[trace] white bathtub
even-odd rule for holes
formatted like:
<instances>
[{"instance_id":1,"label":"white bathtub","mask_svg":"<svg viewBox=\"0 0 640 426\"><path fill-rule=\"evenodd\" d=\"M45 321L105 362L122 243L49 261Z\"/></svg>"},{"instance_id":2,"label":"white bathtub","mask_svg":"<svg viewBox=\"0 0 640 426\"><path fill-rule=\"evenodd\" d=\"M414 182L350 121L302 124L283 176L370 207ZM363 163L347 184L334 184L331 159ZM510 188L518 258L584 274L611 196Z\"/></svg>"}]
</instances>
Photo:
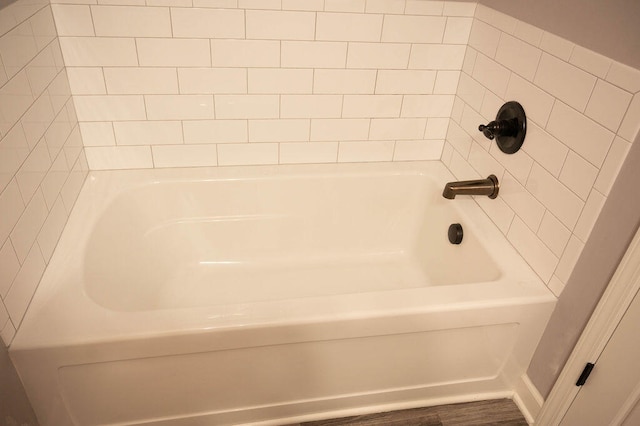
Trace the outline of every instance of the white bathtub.
<instances>
[{"instance_id":1,"label":"white bathtub","mask_svg":"<svg viewBox=\"0 0 640 426\"><path fill-rule=\"evenodd\" d=\"M510 396L525 371L556 300L470 197L446 200L440 195L444 184L453 178L439 162L91 172L10 351L41 425L155 424L171 425L276 424L355 413ZM448 225L457 221L465 227L462 245L451 245L447 239Z\"/></svg>"}]
</instances>

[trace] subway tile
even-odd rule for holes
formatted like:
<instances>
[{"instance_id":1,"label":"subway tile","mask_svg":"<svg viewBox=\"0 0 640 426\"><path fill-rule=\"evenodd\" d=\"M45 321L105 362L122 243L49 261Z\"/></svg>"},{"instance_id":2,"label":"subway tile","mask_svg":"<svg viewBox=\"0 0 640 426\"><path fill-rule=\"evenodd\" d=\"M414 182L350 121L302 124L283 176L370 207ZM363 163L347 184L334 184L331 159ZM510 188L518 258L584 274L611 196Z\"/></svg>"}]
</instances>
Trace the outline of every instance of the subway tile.
<instances>
[{"instance_id":1,"label":"subway tile","mask_svg":"<svg viewBox=\"0 0 640 426\"><path fill-rule=\"evenodd\" d=\"M85 146L111 146L115 145L115 139L112 122L80 122L79 126L81 133L83 142Z\"/></svg>"},{"instance_id":2,"label":"subway tile","mask_svg":"<svg viewBox=\"0 0 640 426\"><path fill-rule=\"evenodd\" d=\"M393 119L381 118L375 118L371 120L371 126L369 138L373 140L411 140L422 139L425 131L426 119L422 118L400 118Z\"/></svg>"},{"instance_id":3,"label":"subway tile","mask_svg":"<svg viewBox=\"0 0 640 426\"><path fill-rule=\"evenodd\" d=\"M569 150L565 145L533 123L529 123L527 127L526 142L523 146L522 149L554 176L559 177L560 173Z\"/></svg>"},{"instance_id":4,"label":"subway tile","mask_svg":"<svg viewBox=\"0 0 640 426\"><path fill-rule=\"evenodd\" d=\"M106 89L103 71L102 67L67 67L67 73L70 87L74 95L94 95L107 94Z\"/></svg>"},{"instance_id":5,"label":"subway tile","mask_svg":"<svg viewBox=\"0 0 640 426\"><path fill-rule=\"evenodd\" d=\"M497 176L500 181L504 173L504 167L487 151L478 143L472 143L472 145L469 154L468 161L481 176L488 176L492 174Z\"/></svg>"},{"instance_id":6,"label":"subway tile","mask_svg":"<svg viewBox=\"0 0 640 426\"><path fill-rule=\"evenodd\" d=\"M279 144L275 143L270 143L250 144L245 143L241 144L222 144L217 146L218 152L218 164L222 166L227 165L252 165L277 164L279 157Z\"/></svg>"},{"instance_id":7,"label":"subway tile","mask_svg":"<svg viewBox=\"0 0 640 426\"><path fill-rule=\"evenodd\" d=\"M5 328L0 329L0 337L4 343L7 347L11 345L12 341L16 334L16 330L11 321L7 321L4 327Z\"/></svg>"},{"instance_id":8,"label":"subway tile","mask_svg":"<svg viewBox=\"0 0 640 426\"><path fill-rule=\"evenodd\" d=\"M280 41L254 40L211 40L211 47L212 65L215 67L280 67Z\"/></svg>"},{"instance_id":9,"label":"subway tile","mask_svg":"<svg viewBox=\"0 0 640 426\"><path fill-rule=\"evenodd\" d=\"M347 68L384 69L406 69L408 64L411 45L407 44L381 43L349 43L347 59Z\"/></svg>"},{"instance_id":10,"label":"subway tile","mask_svg":"<svg viewBox=\"0 0 640 426\"><path fill-rule=\"evenodd\" d=\"M587 242L594 225L603 207L606 200L606 197L596 190L592 190L587 200L584 208L576 225L573 234L583 242Z\"/></svg>"},{"instance_id":11,"label":"subway tile","mask_svg":"<svg viewBox=\"0 0 640 426\"><path fill-rule=\"evenodd\" d=\"M638 93L634 95L634 96L618 130L618 135L630 142L633 142L640 131L640 94Z\"/></svg>"},{"instance_id":12,"label":"subway tile","mask_svg":"<svg viewBox=\"0 0 640 426\"><path fill-rule=\"evenodd\" d=\"M213 9L191 8L171 8L171 23L174 37L199 38L245 38L245 32L244 11L236 9Z\"/></svg>"},{"instance_id":13,"label":"subway tile","mask_svg":"<svg viewBox=\"0 0 640 426\"><path fill-rule=\"evenodd\" d=\"M576 195L544 169L540 166L534 163L527 183L526 188L569 229L573 229L584 206L584 202Z\"/></svg>"},{"instance_id":14,"label":"subway tile","mask_svg":"<svg viewBox=\"0 0 640 426\"><path fill-rule=\"evenodd\" d=\"M425 139L445 139L447 134L447 130L449 125L449 118L439 118L433 117L428 119L424 136Z\"/></svg>"},{"instance_id":15,"label":"subway tile","mask_svg":"<svg viewBox=\"0 0 640 426\"><path fill-rule=\"evenodd\" d=\"M376 94L432 94L437 76L437 71L409 70L378 70L375 88Z\"/></svg>"},{"instance_id":16,"label":"subway tile","mask_svg":"<svg viewBox=\"0 0 640 426\"><path fill-rule=\"evenodd\" d=\"M229 143L248 142L247 120L194 120L183 122L184 139L186 144L201 143Z\"/></svg>"},{"instance_id":17,"label":"subway tile","mask_svg":"<svg viewBox=\"0 0 640 426\"><path fill-rule=\"evenodd\" d=\"M412 46L408 68L413 69L451 70L461 70L465 56L465 45L421 44Z\"/></svg>"},{"instance_id":18,"label":"subway tile","mask_svg":"<svg viewBox=\"0 0 640 426\"><path fill-rule=\"evenodd\" d=\"M573 50L575 46L572 42L558 36L545 31L542 36L540 44L540 48L554 56L563 60L564 61L568 61L571 56Z\"/></svg>"},{"instance_id":19,"label":"subway tile","mask_svg":"<svg viewBox=\"0 0 640 426\"><path fill-rule=\"evenodd\" d=\"M113 122L113 128L117 145L155 145L178 144L183 142L182 125L180 121L130 121L126 122Z\"/></svg>"},{"instance_id":20,"label":"subway tile","mask_svg":"<svg viewBox=\"0 0 640 426\"><path fill-rule=\"evenodd\" d=\"M475 13L477 8L477 2L455 1L444 1L443 15L448 16L456 16L473 17Z\"/></svg>"},{"instance_id":21,"label":"subway tile","mask_svg":"<svg viewBox=\"0 0 640 426\"><path fill-rule=\"evenodd\" d=\"M581 46L576 45L572 52L569 62L574 65L584 70L601 78L605 78L612 64L612 60L604 56L594 52Z\"/></svg>"},{"instance_id":22,"label":"subway tile","mask_svg":"<svg viewBox=\"0 0 640 426\"><path fill-rule=\"evenodd\" d=\"M545 210L545 206L539 201L512 176L507 171L504 175L500 185L500 196L513 210L520 219L532 230L537 231L542 220Z\"/></svg>"},{"instance_id":23,"label":"subway tile","mask_svg":"<svg viewBox=\"0 0 640 426\"><path fill-rule=\"evenodd\" d=\"M27 141L30 147L33 148L44 134L46 130L55 117L49 98L46 94L39 97L24 114L20 121L23 127Z\"/></svg>"},{"instance_id":24,"label":"subway tile","mask_svg":"<svg viewBox=\"0 0 640 426\"><path fill-rule=\"evenodd\" d=\"M501 98L504 98L506 93L507 87L511 73L508 69L484 55L478 55L475 63L474 70L472 75L474 79Z\"/></svg>"},{"instance_id":25,"label":"subway tile","mask_svg":"<svg viewBox=\"0 0 640 426\"><path fill-rule=\"evenodd\" d=\"M547 127L547 131L573 150L589 161L597 167L601 166L605 158L614 137L613 133L571 108L565 105L560 102L556 102L551 113Z\"/></svg>"},{"instance_id":26,"label":"subway tile","mask_svg":"<svg viewBox=\"0 0 640 426\"><path fill-rule=\"evenodd\" d=\"M574 151L569 151L568 155L559 178L561 182L578 195L581 199L586 200L592 188L598 174L598 169L587 161L573 152Z\"/></svg>"},{"instance_id":27,"label":"subway tile","mask_svg":"<svg viewBox=\"0 0 640 426\"><path fill-rule=\"evenodd\" d=\"M315 33L315 13L308 12L273 11L257 10L246 10L246 39L253 39L292 40L313 40Z\"/></svg>"},{"instance_id":28,"label":"subway tile","mask_svg":"<svg viewBox=\"0 0 640 426\"><path fill-rule=\"evenodd\" d=\"M46 265L38 247L34 245L29 252L20 270L6 296L4 299L4 303L9 314L13 324L20 324L39 283L41 277L44 272Z\"/></svg>"},{"instance_id":29,"label":"subway tile","mask_svg":"<svg viewBox=\"0 0 640 426\"><path fill-rule=\"evenodd\" d=\"M71 90L68 79L67 73L65 67L64 71L60 72L52 82L47 89L55 113L60 111L65 105L69 105L73 106L73 102L71 98Z\"/></svg>"},{"instance_id":30,"label":"subway tile","mask_svg":"<svg viewBox=\"0 0 640 426\"><path fill-rule=\"evenodd\" d=\"M314 69L314 86L313 90L315 94L373 94L376 86L376 74L380 71L372 70L353 70Z\"/></svg>"},{"instance_id":31,"label":"subway tile","mask_svg":"<svg viewBox=\"0 0 640 426\"><path fill-rule=\"evenodd\" d=\"M66 223L68 216L61 198L59 197L52 207L50 212L43 225L37 237L38 244L45 263L49 262Z\"/></svg>"},{"instance_id":32,"label":"subway tile","mask_svg":"<svg viewBox=\"0 0 640 426\"><path fill-rule=\"evenodd\" d=\"M438 16L443 14L444 5L444 1L435 1L413 0L406 0L405 14L424 15L433 15Z\"/></svg>"},{"instance_id":33,"label":"subway tile","mask_svg":"<svg viewBox=\"0 0 640 426\"><path fill-rule=\"evenodd\" d=\"M4 298L12 283L20 268L20 264L9 239L0 247L0 297ZM4 310L4 305L0 305L0 311ZM6 312L1 316L7 316ZM0 324L2 324L1 320Z\"/></svg>"},{"instance_id":34,"label":"subway tile","mask_svg":"<svg viewBox=\"0 0 640 426\"><path fill-rule=\"evenodd\" d=\"M82 188L88 172L89 168L85 155L81 154L73 165L69 176L65 182L60 193L67 212L71 211Z\"/></svg>"},{"instance_id":35,"label":"subway tile","mask_svg":"<svg viewBox=\"0 0 640 426\"><path fill-rule=\"evenodd\" d=\"M0 88L0 135L6 134L20 118L32 105L34 99L31 92L27 76L25 71L22 71Z\"/></svg>"},{"instance_id":36,"label":"subway tile","mask_svg":"<svg viewBox=\"0 0 640 426\"><path fill-rule=\"evenodd\" d=\"M536 47L539 47L541 42L544 31L537 27L527 23L519 20L516 24L513 35L522 40Z\"/></svg>"},{"instance_id":37,"label":"subway tile","mask_svg":"<svg viewBox=\"0 0 640 426\"><path fill-rule=\"evenodd\" d=\"M52 6L52 10L55 17L56 25L59 36L94 36L95 34L90 8L88 5L72 5L54 4Z\"/></svg>"},{"instance_id":38,"label":"subway tile","mask_svg":"<svg viewBox=\"0 0 640 426\"><path fill-rule=\"evenodd\" d=\"M82 154L83 150L83 143L78 125L72 131L63 148L68 167L72 169L72 176L78 172L73 169L77 163L79 158L84 157Z\"/></svg>"},{"instance_id":39,"label":"subway tile","mask_svg":"<svg viewBox=\"0 0 640 426\"><path fill-rule=\"evenodd\" d=\"M380 41L382 31L383 15L367 14L341 13L317 13L317 26L315 36L316 40L341 41L376 42Z\"/></svg>"},{"instance_id":40,"label":"subway tile","mask_svg":"<svg viewBox=\"0 0 640 426\"><path fill-rule=\"evenodd\" d=\"M338 12L356 12L364 13L366 0L325 0L325 11Z\"/></svg>"},{"instance_id":41,"label":"subway tile","mask_svg":"<svg viewBox=\"0 0 640 426\"><path fill-rule=\"evenodd\" d=\"M469 75L473 74L473 69L475 65L475 61L477 58L478 52L474 49L468 46L466 49L461 71Z\"/></svg>"},{"instance_id":42,"label":"subway tile","mask_svg":"<svg viewBox=\"0 0 640 426\"><path fill-rule=\"evenodd\" d=\"M473 140L464 129L458 125L455 121L451 121L448 127L447 136L446 140L450 143L455 150L460 153L465 161L468 157L473 141Z\"/></svg>"},{"instance_id":43,"label":"subway tile","mask_svg":"<svg viewBox=\"0 0 640 426\"><path fill-rule=\"evenodd\" d=\"M632 99L632 95L602 80L598 80L585 111L586 115L615 133L620 125Z\"/></svg>"},{"instance_id":44,"label":"subway tile","mask_svg":"<svg viewBox=\"0 0 640 426\"><path fill-rule=\"evenodd\" d=\"M403 15L385 15L383 25L381 42L388 42L411 43L442 43L447 18L443 17Z\"/></svg>"},{"instance_id":45,"label":"subway tile","mask_svg":"<svg viewBox=\"0 0 640 426\"><path fill-rule=\"evenodd\" d=\"M177 7L200 7L195 5L194 5L192 0L147 0L146 3L147 6L160 6L172 7L170 6Z\"/></svg>"},{"instance_id":46,"label":"subway tile","mask_svg":"<svg viewBox=\"0 0 640 426\"><path fill-rule=\"evenodd\" d=\"M51 166L51 161L49 157L49 153L46 142L43 138L31 152L16 174L16 180L23 198L27 203L36 191L42 180Z\"/></svg>"},{"instance_id":47,"label":"subway tile","mask_svg":"<svg viewBox=\"0 0 640 426\"><path fill-rule=\"evenodd\" d=\"M0 241L5 241L8 237L24 211L25 207L18 185L15 179L13 179L0 194Z\"/></svg>"},{"instance_id":48,"label":"subway tile","mask_svg":"<svg viewBox=\"0 0 640 426\"><path fill-rule=\"evenodd\" d=\"M238 8L255 9L267 9L280 10L282 7L282 0L238 0Z\"/></svg>"},{"instance_id":49,"label":"subway tile","mask_svg":"<svg viewBox=\"0 0 640 426\"><path fill-rule=\"evenodd\" d=\"M499 97L492 92L487 90L483 98L481 107L479 111L481 115L486 121L490 121L495 120L497 113L504 103L504 99ZM475 131L478 131L477 127Z\"/></svg>"},{"instance_id":50,"label":"subway tile","mask_svg":"<svg viewBox=\"0 0 640 426\"><path fill-rule=\"evenodd\" d=\"M550 95L526 80L516 75L512 74L507 87L505 98L511 100L517 100L525 109L528 118L534 121L543 127L546 125L554 103L554 98Z\"/></svg>"},{"instance_id":51,"label":"subway tile","mask_svg":"<svg viewBox=\"0 0 640 426\"><path fill-rule=\"evenodd\" d=\"M541 50L529 44L507 34L503 33L501 36L495 57L496 61L530 81L532 81L534 77L542 54Z\"/></svg>"},{"instance_id":52,"label":"subway tile","mask_svg":"<svg viewBox=\"0 0 640 426\"><path fill-rule=\"evenodd\" d=\"M495 158L518 180L523 184L526 182L533 164L533 161L527 153L522 151L514 154L506 154L502 152L496 144L491 144L490 149L491 155Z\"/></svg>"},{"instance_id":53,"label":"subway tile","mask_svg":"<svg viewBox=\"0 0 640 426\"><path fill-rule=\"evenodd\" d=\"M149 146L119 146L117 147L86 147L85 152L90 170L131 169L136 169L153 168L151 149ZM68 207L67 202L64 204Z\"/></svg>"},{"instance_id":54,"label":"subway tile","mask_svg":"<svg viewBox=\"0 0 640 426\"><path fill-rule=\"evenodd\" d=\"M582 70L573 66L550 55L543 54L534 81L541 88L579 111L583 111L586 107L596 82L596 78Z\"/></svg>"},{"instance_id":55,"label":"subway tile","mask_svg":"<svg viewBox=\"0 0 640 426\"><path fill-rule=\"evenodd\" d=\"M214 103L212 95L145 95L145 101L148 120L178 120L201 119L214 119Z\"/></svg>"},{"instance_id":56,"label":"subway tile","mask_svg":"<svg viewBox=\"0 0 640 426\"><path fill-rule=\"evenodd\" d=\"M12 244L19 261L24 264L28 254L34 243L38 234L48 215L48 211L42 192L38 190L28 203L23 213L17 222L10 236Z\"/></svg>"},{"instance_id":57,"label":"subway tile","mask_svg":"<svg viewBox=\"0 0 640 426\"><path fill-rule=\"evenodd\" d=\"M443 151L444 140L396 140L393 161L416 161L439 160Z\"/></svg>"},{"instance_id":58,"label":"subway tile","mask_svg":"<svg viewBox=\"0 0 640 426\"><path fill-rule=\"evenodd\" d=\"M513 17L489 7L481 5L476 8L475 18L488 23L506 33L513 34L517 24L517 19L513 18Z\"/></svg>"},{"instance_id":59,"label":"subway tile","mask_svg":"<svg viewBox=\"0 0 640 426\"><path fill-rule=\"evenodd\" d=\"M484 136L478 129L479 124L485 122L484 118L473 109L468 106L465 106L460 120L459 121L460 126L486 151L488 152L491 145L491 142L487 139Z\"/></svg>"},{"instance_id":60,"label":"subway tile","mask_svg":"<svg viewBox=\"0 0 640 426\"><path fill-rule=\"evenodd\" d=\"M337 161L339 142L295 142L293 143L281 143L280 148L279 159L281 164L309 163L332 163Z\"/></svg>"},{"instance_id":61,"label":"subway tile","mask_svg":"<svg viewBox=\"0 0 640 426\"><path fill-rule=\"evenodd\" d=\"M175 68L104 68L104 75L107 92L111 95L140 94L178 94L178 89L177 74Z\"/></svg>"},{"instance_id":62,"label":"subway tile","mask_svg":"<svg viewBox=\"0 0 640 426\"><path fill-rule=\"evenodd\" d=\"M338 162L366 162L387 161L391 161L393 157L394 147L395 142L391 141L363 141L353 142L349 141L345 142L344 141L339 143Z\"/></svg>"},{"instance_id":63,"label":"subway tile","mask_svg":"<svg viewBox=\"0 0 640 426\"><path fill-rule=\"evenodd\" d=\"M450 168L452 159L454 153L454 149L452 145L445 140L445 142L442 153L441 160L446 166Z\"/></svg>"},{"instance_id":64,"label":"subway tile","mask_svg":"<svg viewBox=\"0 0 640 426\"><path fill-rule=\"evenodd\" d=\"M164 7L112 6L91 6L91 13L95 30L96 36L113 37L172 37L172 25L169 12L169 8Z\"/></svg>"},{"instance_id":65,"label":"subway tile","mask_svg":"<svg viewBox=\"0 0 640 426\"><path fill-rule=\"evenodd\" d=\"M457 94L457 96L478 112L481 108L486 89L479 83L471 77L464 73L461 73Z\"/></svg>"},{"instance_id":66,"label":"subway tile","mask_svg":"<svg viewBox=\"0 0 640 426\"><path fill-rule=\"evenodd\" d=\"M249 120L248 125L248 130L249 142L300 142L309 140L310 130L310 120L306 119L284 119L280 120Z\"/></svg>"},{"instance_id":67,"label":"subway tile","mask_svg":"<svg viewBox=\"0 0 640 426\"><path fill-rule=\"evenodd\" d=\"M296 41L281 41L281 66L291 68L344 68L346 63L347 47L347 42Z\"/></svg>"},{"instance_id":68,"label":"subway tile","mask_svg":"<svg viewBox=\"0 0 640 426\"><path fill-rule=\"evenodd\" d=\"M604 195L608 195L619 172L625 160L632 143L630 143L621 138L616 137L613 142L599 171L594 187Z\"/></svg>"},{"instance_id":69,"label":"subway tile","mask_svg":"<svg viewBox=\"0 0 640 426\"><path fill-rule=\"evenodd\" d=\"M27 76L34 96L38 96L44 92L44 91L58 74L58 72L51 48L47 47L40 52L26 67Z\"/></svg>"},{"instance_id":70,"label":"subway tile","mask_svg":"<svg viewBox=\"0 0 640 426\"><path fill-rule=\"evenodd\" d=\"M611 66L607 74L606 79L609 82L631 93L637 93L640 89L640 70L631 67L621 63L614 61Z\"/></svg>"},{"instance_id":71,"label":"subway tile","mask_svg":"<svg viewBox=\"0 0 640 426\"><path fill-rule=\"evenodd\" d=\"M405 95L402 107L401 116L404 117L450 117L455 97L454 95Z\"/></svg>"},{"instance_id":72,"label":"subway tile","mask_svg":"<svg viewBox=\"0 0 640 426\"><path fill-rule=\"evenodd\" d=\"M495 57L499 42L501 33L498 29L483 22L477 19L474 19L469 38L469 43L467 44L480 52L491 58Z\"/></svg>"},{"instance_id":73,"label":"subway tile","mask_svg":"<svg viewBox=\"0 0 640 426\"><path fill-rule=\"evenodd\" d=\"M193 7L200 7L221 8L237 8L237 0L193 0Z\"/></svg>"},{"instance_id":74,"label":"subway tile","mask_svg":"<svg viewBox=\"0 0 640 426\"><path fill-rule=\"evenodd\" d=\"M132 38L100 37L60 37L60 44L64 59L65 65L69 67L78 66L87 66L91 67L108 66L138 66L138 58L136 50L136 41ZM163 51L157 51L157 55Z\"/></svg>"},{"instance_id":75,"label":"subway tile","mask_svg":"<svg viewBox=\"0 0 640 426\"><path fill-rule=\"evenodd\" d=\"M16 124L3 139L0 140L0 193L4 190L30 153L30 150L22 126Z\"/></svg>"},{"instance_id":76,"label":"subway tile","mask_svg":"<svg viewBox=\"0 0 640 426\"><path fill-rule=\"evenodd\" d=\"M553 215L546 211L537 233L538 236L544 243L557 257L561 256L571 236L571 232L557 219Z\"/></svg>"},{"instance_id":77,"label":"subway tile","mask_svg":"<svg viewBox=\"0 0 640 426\"><path fill-rule=\"evenodd\" d=\"M0 38L0 52L6 73L9 79L16 74L36 56L39 50L29 22L28 21L19 25L1 37Z\"/></svg>"},{"instance_id":78,"label":"subway tile","mask_svg":"<svg viewBox=\"0 0 640 426\"><path fill-rule=\"evenodd\" d=\"M434 87L433 94L456 94L458 86L461 73L460 71L450 71L442 70L437 72L437 75Z\"/></svg>"},{"instance_id":79,"label":"subway tile","mask_svg":"<svg viewBox=\"0 0 640 426\"><path fill-rule=\"evenodd\" d=\"M44 7L37 12L29 19L38 50L41 50L55 40L58 35L53 15L50 7Z\"/></svg>"},{"instance_id":80,"label":"subway tile","mask_svg":"<svg viewBox=\"0 0 640 426\"><path fill-rule=\"evenodd\" d=\"M405 0L367 0L366 4L365 13L379 13L396 14L400 14L404 13L405 5Z\"/></svg>"},{"instance_id":81,"label":"subway tile","mask_svg":"<svg viewBox=\"0 0 640 426\"><path fill-rule=\"evenodd\" d=\"M201 145L173 145L153 146L152 148L154 167L160 168L169 167L186 167L215 166L218 164L217 159L217 148L215 144L207 145L199 144Z\"/></svg>"},{"instance_id":82,"label":"subway tile","mask_svg":"<svg viewBox=\"0 0 640 426\"><path fill-rule=\"evenodd\" d=\"M555 274L560 280L566 283L569 279L574 268L584 248L584 244L574 235L572 235L558 264L556 269Z\"/></svg>"},{"instance_id":83,"label":"subway tile","mask_svg":"<svg viewBox=\"0 0 640 426\"><path fill-rule=\"evenodd\" d=\"M550 280L558 263L558 258L554 254L517 216L513 222L507 236L509 240L520 253L527 262L543 281L546 282Z\"/></svg>"},{"instance_id":84,"label":"subway tile","mask_svg":"<svg viewBox=\"0 0 640 426\"><path fill-rule=\"evenodd\" d=\"M342 96L338 95L281 95L281 118L337 118L341 116L342 106Z\"/></svg>"},{"instance_id":85,"label":"subway tile","mask_svg":"<svg viewBox=\"0 0 640 426\"><path fill-rule=\"evenodd\" d=\"M247 93L247 70L238 68L178 68L178 81L180 93L185 94L243 94Z\"/></svg>"},{"instance_id":86,"label":"subway tile","mask_svg":"<svg viewBox=\"0 0 640 426\"><path fill-rule=\"evenodd\" d=\"M114 95L112 96L74 96L74 101L79 121L115 121L142 120L147 119L144 100L142 95Z\"/></svg>"},{"instance_id":87,"label":"subway tile","mask_svg":"<svg viewBox=\"0 0 640 426\"><path fill-rule=\"evenodd\" d=\"M313 70L309 69L248 69L248 93L263 94L309 94L312 92L313 80Z\"/></svg>"},{"instance_id":88,"label":"subway tile","mask_svg":"<svg viewBox=\"0 0 640 426\"><path fill-rule=\"evenodd\" d=\"M513 221L515 214L507 204L499 197L495 199L489 199L488 197L480 196L475 196L475 200L494 223L499 228L502 233L506 235Z\"/></svg>"},{"instance_id":89,"label":"subway tile","mask_svg":"<svg viewBox=\"0 0 640 426\"><path fill-rule=\"evenodd\" d=\"M392 117L399 117L402 100L402 95L345 95L343 103L342 117L347 118Z\"/></svg>"},{"instance_id":90,"label":"subway tile","mask_svg":"<svg viewBox=\"0 0 640 426\"><path fill-rule=\"evenodd\" d=\"M50 158L55 159L67 140L68 137L72 129L72 125L68 116L66 109L63 109L56 117L45 133L44 137Z\"/></svg>"},{"instance_id":91,"label":"subway tile","mask_svg":"<svg viewBox=\"0 0 640 426\"><path fill-rule=\"evenodd\" d=\"M146 2L143 0L97 0L98 5L124 6L145 6ZM85 0L80 0L83 1Z\"/></svg>"},{"instance_id":92,"label":"subway tile","mask_svg":"<svg viewBox=\"0 0 640 426\"><path fill-rule=\"evenodd\" d=\"M448 17L444 34L443 41L446 44L460 44L467 45L470 35L473 19L469 17Z\"/></svg>"},{"instance_id":93,"label":"subway tile","mask_svg":"<svg viewBox=\"0 0 640 426\"><path fill-rule=\"evenodd\" d=\"M136 40L140 66L177 67L209 67L211 63L209 40L203 39L174 39L152 38L141 38Z\"/></svg>"},{"instance_id":94,"label":"subway tile","mask_svg":"<svg viewBox=\"0 0 640 426\"><path fill-rule=\"evenodd\" d=\"M278 118L280 110L278 95L214 95L216 118L221 119L245 119Z\"/></svg>"},{"instance_id":95,"label":"subway tile","mask_svg":"<svg viewBox=\"0 0 640 426\"><path fill-rule=\"evenodd\" d=\"M69 175L70 169L67 164L66 158L64 152L60 152L47 173L41 185L42 192L49 210L51 210L66 180Z\"/></svg>"},{"instance_id":96,"label":"subway tile","mask_svg":"<svg viewBox=\"0 0 640 426\"><path fill-rule=\"evenodd\" d=\"M450 162L448 166L450 170L458 180L476 179L481 177L469 164L460 154L457 150L454 150L451 156Z\"/></svg>"},{"instance_id":97,"label":"subway tile","mask_svg":"<svg viewBox=\"0 0 640 426\"><path fill-rule=\"evenodd\" d=\"M368 139L370 123L370 119L312 119L310 137L311 141L360 141Z\"/></svg>"},{"instance_id":98,"label":"subway tile","mask_svg":"<svg viewBox=\"0 0 640 426\"><path fill-rule=\"evenodd\" d=\"M311 11L320 11L324 10L324 0L282 0L282 10L288 10Z\"/></svg>"},{"instance_id":99,"label":"subway tile","mask_svg":"<svg viewBox=\"0 0 640 426\"><path fill-rule=\"evenodd\" d=\"M565 283L564 283L556 276L554 274L547 284L547 286L553 293L556 297L560 297L561 294L565 286Z\"/></svg>"}]
</instances>

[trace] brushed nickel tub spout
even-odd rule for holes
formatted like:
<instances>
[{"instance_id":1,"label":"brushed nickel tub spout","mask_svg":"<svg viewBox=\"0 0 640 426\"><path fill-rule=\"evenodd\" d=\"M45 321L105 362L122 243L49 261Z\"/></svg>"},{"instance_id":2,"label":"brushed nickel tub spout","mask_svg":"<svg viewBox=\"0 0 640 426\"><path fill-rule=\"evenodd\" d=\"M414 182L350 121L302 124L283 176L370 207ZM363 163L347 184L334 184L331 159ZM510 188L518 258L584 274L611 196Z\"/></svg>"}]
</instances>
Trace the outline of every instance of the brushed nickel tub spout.
<instances>
[{"instance_id":1,"label":"brushed nickel tub spout","mask_svg":"<svg viewBox=\"0 0 640 426\"><path fill-rule=\"evenodd\" d=\"M444 198L453 199L458 195L485 195L492 199L497 197L499 190L499 183L497 177L492 174L485 179L451 182L447 183L442 194Z\"/></svg>"}]
</instances>

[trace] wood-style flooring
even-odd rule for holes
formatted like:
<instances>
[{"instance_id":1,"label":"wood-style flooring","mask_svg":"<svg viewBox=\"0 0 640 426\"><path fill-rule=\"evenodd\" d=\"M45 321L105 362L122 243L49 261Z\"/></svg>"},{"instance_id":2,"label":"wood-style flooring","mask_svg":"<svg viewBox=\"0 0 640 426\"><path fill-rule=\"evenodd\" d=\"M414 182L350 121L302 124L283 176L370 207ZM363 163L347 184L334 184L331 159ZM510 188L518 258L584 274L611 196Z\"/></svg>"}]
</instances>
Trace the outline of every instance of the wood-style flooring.
<instances>
[{"instance_id":1,"label":"wood-style flooring","mask_svg":"<svg viewBox=\"0 0 640 426\"><path fill-rule=\"evenodd\" d=\"M421 426L527 426L527 422L513 401L508 399L495 400L437 406L396 411L310 422L305 422L290 426Z\"/></svg>"}]
</instances>

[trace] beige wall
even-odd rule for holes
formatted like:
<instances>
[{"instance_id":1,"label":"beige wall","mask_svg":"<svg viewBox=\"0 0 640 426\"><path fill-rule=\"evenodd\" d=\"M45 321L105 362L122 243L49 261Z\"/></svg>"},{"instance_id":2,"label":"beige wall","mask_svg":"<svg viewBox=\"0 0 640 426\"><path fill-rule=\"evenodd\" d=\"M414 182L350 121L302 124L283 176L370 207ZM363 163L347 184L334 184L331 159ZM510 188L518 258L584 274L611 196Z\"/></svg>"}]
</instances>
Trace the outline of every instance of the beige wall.
<instances>
[{"instance_id":1,"label":"beige wall","mask_svg":"<svg viewBox=\"0 0 640 426\"><path fill-rule=\"evenodd\" d=\"M636 0L536 0L534 8L531 1L523 0L482 0L478 2L488 6L543 29L616 60L636 68L640 68L640 3Z\"/></svg>"}]
</instances>

